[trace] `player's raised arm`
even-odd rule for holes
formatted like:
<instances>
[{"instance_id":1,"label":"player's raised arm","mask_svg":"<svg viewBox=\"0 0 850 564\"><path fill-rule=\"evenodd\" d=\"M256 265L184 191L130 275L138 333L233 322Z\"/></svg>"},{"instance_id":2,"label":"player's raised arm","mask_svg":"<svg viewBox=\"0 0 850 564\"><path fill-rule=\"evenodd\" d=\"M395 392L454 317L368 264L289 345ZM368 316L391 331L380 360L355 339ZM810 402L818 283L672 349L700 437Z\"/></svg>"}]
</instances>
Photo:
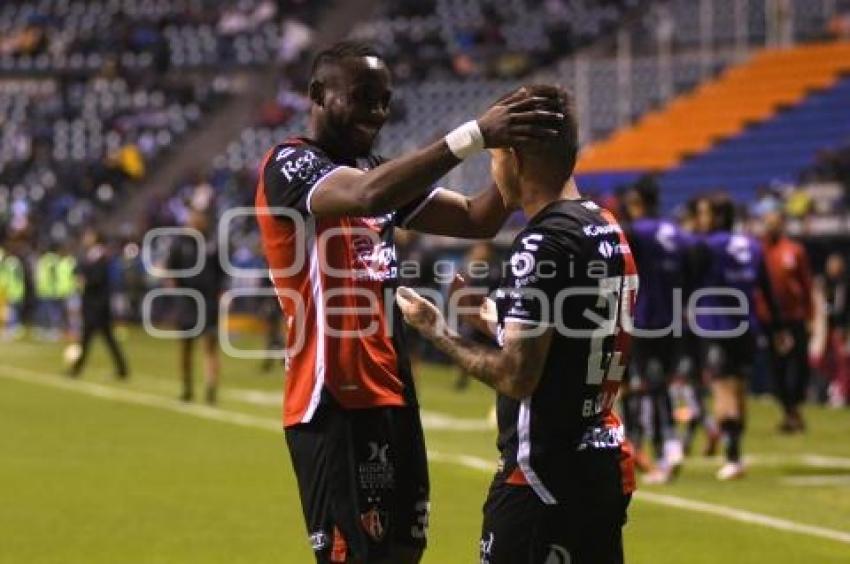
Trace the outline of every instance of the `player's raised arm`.
<instances>
[{"instance_id":1,"label":"player's raised arm","mask_svg":"<svg viewBox=\"0 0 850 564\"><path fill-rule=\"evenodd\" d=\"M395 210L421 196L439 179L465 158L486 148L511 146L556 136L563 116L553 110L553 101L544 97L514 96L493 105L475 121L467 122L451 132L444 138L410 154L394 159L366 172L350 167L338 167L326 176L311 193L307 204L311 214L319 216L360 215L376 215ZM493 193L473 208L479 210L482 204L499 197L493 189ZM458 205L466 206L464 197Z\"/></svg>"},{"instance_id":2,"label":"player's raised arm","mask_svg":"<svg viewBox=\"0 0 850 564\"><path fill-rule=\"evenodd\" d=\"M510 214L520 208L520 203L515 178L504 177L504 167L496 166L497 161L505 156L491 150L491 170L494 181L492 185L471 197L467 197L460 193L448 190L439 190L423 209L407 224L402 226L423 232L440 235L467 238L491 238L496 234ZM506 98L506 101L531 96L524 86ZM565 120L570 118L559 113L562 119L557 125L559 131L567 130Z\"/></svg>"},{"instance_id":3,"label":"player's raised arm","mask_svg":"<svg viewBox=\"0 0 850 564\"><path fill-rule=\"evenodd\" d=\"M533 394L541 378L552 338L553 326L539 326L531 330L527 324L517 321L508 321L505 325L503 348L499 349L481 346L461 337L448 328L441 312L432 304L411 289L402 286L397 293L398 303L406 321L450 357L462 369L503 395L520 400Z\"/></svg>"},{"instance_id":4,"label":"player's raised arm","mask_svg":"<svg viewBox=\"0 0 850 564\"><path fill-rule=\"evenodd\" d=\"M402 226L421 232L452 237L475 239L480 238L492 238L499 230L511 213L517 209L504 200L494 184L471 197L450 190L440 189L422 210L408 223Z\"/></svg>"}]
</instances>

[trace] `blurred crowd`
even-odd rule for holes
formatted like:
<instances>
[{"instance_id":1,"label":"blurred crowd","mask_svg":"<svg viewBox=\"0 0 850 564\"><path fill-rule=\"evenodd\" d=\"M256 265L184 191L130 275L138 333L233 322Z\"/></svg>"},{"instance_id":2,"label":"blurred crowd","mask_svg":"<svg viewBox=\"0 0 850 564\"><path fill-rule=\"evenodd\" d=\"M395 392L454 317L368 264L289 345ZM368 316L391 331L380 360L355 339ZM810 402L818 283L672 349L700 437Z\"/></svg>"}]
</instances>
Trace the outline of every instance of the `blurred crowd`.
<instances>
[{"instance_id":1,"label":"blurred crowd","mask_svg":"<svg viewBox=\"0 0 850 564\"><path fill-rule=\"evenodd\" d=\"M71 244L85 226L100 222L139 185L184 136L237 91L234 72L258 64L279 64L287 77L304 76L304 47L309 43L319 6L303 0L242 0L238 2L187 0L164 1L118 0L47 0L4 3L0 8L0 100L0 243L28 256ZM273 102L264 114L267 121L286 121L287 94L293 87L288 84L282 86L278 104ZM171 218L170 224L180 223L183 218Z\"/></svg>"},{"instance_id":2,"label":"blurred crowd","mask_svg":"<svg viewBox=\"0 0 850 564\"><path fill-rule=\"evenodd\" d=\"M427 79L469 77L511 78L525 75L571 53L616 28L629 11L640 3L636 0L515 0L510 2L442 0L405 1L382 2L380 16L354 28L353 36L377 41L385 50L395 76L400 80L422 81Z\"/></svg>"}]
</instances>

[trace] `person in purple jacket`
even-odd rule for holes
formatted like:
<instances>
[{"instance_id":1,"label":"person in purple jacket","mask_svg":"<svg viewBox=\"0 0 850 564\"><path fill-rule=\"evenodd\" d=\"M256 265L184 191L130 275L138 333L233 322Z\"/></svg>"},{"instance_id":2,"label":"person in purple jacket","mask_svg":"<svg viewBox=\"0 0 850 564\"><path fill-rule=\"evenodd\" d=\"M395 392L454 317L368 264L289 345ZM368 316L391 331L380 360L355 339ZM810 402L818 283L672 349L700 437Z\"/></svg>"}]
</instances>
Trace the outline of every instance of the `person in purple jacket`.
<instances>
[{"instance_id":1,"label":"person in purple jacket","mask_svg":"<svg viewBox=\"0 0 850 564\"><path fill-rule=\"evenodd\" d=\"M643 284L636 301L634 316L635 333L632 342L632 366L625 412L627 432L636 449L640 449L644 438L650 437L657 465L646 477L647 483L665 483L675 476L683 460L682 444L677 435L670 392L670 387L682 333L680 329L682 319L681 308L675 304L682 304L686 267L684 234L675 222L658 217L658 187L651 179L644 179L626 192L623 201L629 223L625 229Z\"/></svg>"},{"instance_id":2,"label":"person in purple jacket","mask_svg":"<svg viewBox=\"0 0 850 564\"><path fill-rule=\"evenodd\" d=\"M699 204L697 221L707 227L706 233L694 250L699 256L694 262L701 266L698 274L699 286L689 302L688 316L692 331L703 340L703 365L711 378L715 413L724 441L726 462L717 473L718 480L729 480L741 477L746 473L741 456L741 443L746 421L746 385L752 369L755 348L760 328L756 317L755 294L761 292L772 313L771 317L776 325L776 346L783 349L788 346L788 334L782 329L783 323L767 274L761 245L755 238L743 233L733 232L735 221L735 205L727 195L716 195Z\"/></svg>"}]
</instances>

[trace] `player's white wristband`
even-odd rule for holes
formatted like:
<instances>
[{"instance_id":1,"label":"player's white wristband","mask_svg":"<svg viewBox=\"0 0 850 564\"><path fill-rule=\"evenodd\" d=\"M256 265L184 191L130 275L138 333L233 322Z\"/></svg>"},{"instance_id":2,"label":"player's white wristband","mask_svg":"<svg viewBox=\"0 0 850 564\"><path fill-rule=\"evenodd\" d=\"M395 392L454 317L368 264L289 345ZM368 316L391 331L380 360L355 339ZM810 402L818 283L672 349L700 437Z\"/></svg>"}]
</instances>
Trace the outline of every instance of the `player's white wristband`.
<instances>
[{"instance_id":1,"label":"player's white wristband","mask_svg":"<svg viewBox=\"0 0 850 564\"><path fill-rule=\"evenodd\" d=\"M453 130L445 136L446 143L451 152L459 159L463 160L479 152L485 148L484 139L479 127L477 121L473 120L465 123Z\"/></svg>"}]
</instances>

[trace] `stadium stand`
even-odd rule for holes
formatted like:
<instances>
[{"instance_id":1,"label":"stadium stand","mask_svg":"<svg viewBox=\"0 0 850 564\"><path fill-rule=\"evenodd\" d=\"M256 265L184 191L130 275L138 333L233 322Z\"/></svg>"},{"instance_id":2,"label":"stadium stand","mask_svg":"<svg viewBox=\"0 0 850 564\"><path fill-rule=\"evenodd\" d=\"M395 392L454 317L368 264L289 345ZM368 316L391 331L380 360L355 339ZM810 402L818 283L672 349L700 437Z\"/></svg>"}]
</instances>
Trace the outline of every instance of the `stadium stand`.
<instances>
[{"instance_id":1,"label":"stadium stand","mask_svg":"<svg viewBox=\"0 0 850 564\"><path fill-rule=\"evenodd\" d=\"M97 71L108 60L116 60L126 69L154 68L161 72L173 67L183 68L214 67L263 64L274 61L281 46L281 35L297 22L311 20L317 9L315 3L265 1L236 3L219 0L177 0L173 1L113 0L94 1L72 0L41 0L5 3L0 10L0 31L5 37L0 44L0 71L39 72L64 72ZM288 19L276 19L279 9L285 7Z\"/></svg>"},{"instance_id":2,"label":"stadium stand","mask_svg":"<svg viewBox=\"0 0 850 564\"><path fill-rule=\"evenodd\" d=\"M119 76L106 76L75 80L60 80L49 78L0 80L0 115L4 125L0 149L0 209L8 212L0 222L4 226L25 227L27 216L37 213L41 224L40 237L63 238L68 227L81 226L98 207L110 209L126 187L144 177L146 164L154 162L227 93L227 83L219 81L211 84L195 81L132 82Z\"/></svg>"},{"instance_id":3,"label":"stadium stand","mask_svg":"<svg viewBox=\"0 0 850 564\"><path fill-rule=\"evenodd\" d=\"M375 41L383 45L396 76L403 80L419 80L452 77L513 77L523 75L593 42L601 35L617 28L629 12L641 4L641 0L608 0L604 1L572 0L557 0L546 2L527 0L494 1L490 0L433 0L419 2L409 1L380 3L379 16L356 26L352 32L353 37Z\"/></svg>"},{"instance_id":4,"label":"stadium stand","mask_svg":"<svg viewBox=\"0 0 850 564\"><path fill-rule=\"evenodd\" d=\"M730 69L715 80L701 85L692 93L680 97L660 111L648 114L632 127L618 132L609 139L587 149L578 165L581 172L608 171L652 171L669 169L688 157L706 151L717 141L738 134L750 124L766 120L783 107L798 103L811 91L829 87L837 81L841 73L850 70L850 43L839 42L803 46L787 50L765 50L748 62Z\"/></svg>"},{"instance_id":5,"label":"stadium stand","mask_svg":"<svg viewBox=\"0 0 850 564\"><path fill-rule=\"evenodd\" d=\"M494 98L526 81L549 81L561 83L577 92L582 139L586 142L598 141L667 103L670 98L689 91L747 55L749 47L765 44L768 29L764 2L739 3L734 0L713 0L708 16L695 9L693 1L675 0L664 2L586 2L582 0L558 0L544 3L545 10L522 10L535 2L492 3L481 0L456 6L448 0L426 2L381 2L380 16L353 28L352 36L370 39L382 44L390 56L397 84L391 121L382 132L380 150L389 157L444 133L456 122L492 102ZM266 149L275 141L306 130L304 116L290 110L304 103L298 92L283 90L278 97L280 112L286 119L276 123L257 123L246 128L217 161L217 167L253 169ZM486 37L513 37L511 29L526 11L534 13L535 23L525 23L529 29L548 28L567 23L572 41L543 40L541 44L501 41L499 53L528 54L539 68L524 64L501 73L497 64L487 58ZM829 2L793 0L793 40L823 39L831 12ZM596 174L583 174L584 185L606 190L640 175L617 161L590 169ZM456 186L475 188L486 181L486 159L476 159L462 165L449 180ZM616 54L615 34L625 31L633 48L625 72ZM668 70L657 54L662 29L672 30L672 48ZM458 40L466 33L458 22L469 20L491 31L479 33L479 42ZM710 57L699 50L699 31L703 18L708 18ZM734 26L736 6L746 5L742 26ZM464 59L463 64L453 65L452 56ZM624 107L621 92L629 92ZM744 38L744 51L736 44ZM548 14L541 23L539 14Z\"/></svg>"},{"instance_id":6,"label":"stadium stand","mask_svg":"<svg viewBox=\"0 0 850 564\"><path fill-rule=\"evenodd\" d=\"M0 5L0 114L3 130L0 140L0 227L7 236L32 237L36 246L59 240L103 213L121 209L132 189L136 192L167 153L177 154L186 135L200 126L240 88L239 72L276 64L295 76L305 61L300 56L319 8L313 3L296 0L234 2L189 0L162 1L122 0L34 0ZM33 217L38 217L39 229L32 229Z\"/></svg>"},{"instance_id":7,"label":"stadium stand","mask_svg":"<svg viewBox=\"0 0 850 564\"><path fill-rule=\"evenodd\" d=\"M679 166L659 177L659 182L669 195L668 201L672 204L684 202L697 191L723 186L745 201L753 198L757 187L777 182L788 184L796 181L801 170L812 165L819 151L835 148L850 137L850 78L844 78L833 87L807 97L798 104L778 113L774 118L746 129L740 134L718 144L710 150L684 162Z\"/></svg>"},{"instance_id":8,"label":"stadium stand","mask_svg":"<svg viewBox=\"0 0 850 564\"><path fill-rule=\"evenodd\" d=\"M259 108L256 116L202 172L189 168L172 194L184 202L197 186L211 184L226 202L242 200L237 196L250 187L259 157L276 141L305 130L304 59L299 57L319 10L314 3L295 0L234 2L190 0L30 0L0 5L0 110L7 115L0 148L0 206L5 210L3 224L9 225L14 201L26 202L13 209L58 208L50 217L67 224L70 208L109 209L136 179L124 173L113 174L119 152L131 138L147 173L160 168L160 159L179 144L186 134L224 108L233 87L231 74L245 68L283 67L278 93ZM375 39L390 55L397 84L392 117L382 134L379 151L391 157L438 135L523 81L555 81L574 89L578 99L583 141L599 141L721 72L770 36L764 2L708 1L709 13L684 0L663 1L512 0L508 2L441 0L391 2L378 0L378 15L351 24L351 36ZM793 41L820 39L831 29L830 19L845 0L792 1ZM583 185L607 190L638 175L617 158L582 177ZM445 183L474 190L487 181L487 160L483 157L464 162ZM174 200L156 197L142 214L158 224L176 220ZM656 53L667 29L672 32L669 69ZM622 35L631 45L626 66L617 48ZM54 193L61 193L62 206L54 205ZM710 44L709 56L701 49Z\"/></svg>"}]
</instances>

